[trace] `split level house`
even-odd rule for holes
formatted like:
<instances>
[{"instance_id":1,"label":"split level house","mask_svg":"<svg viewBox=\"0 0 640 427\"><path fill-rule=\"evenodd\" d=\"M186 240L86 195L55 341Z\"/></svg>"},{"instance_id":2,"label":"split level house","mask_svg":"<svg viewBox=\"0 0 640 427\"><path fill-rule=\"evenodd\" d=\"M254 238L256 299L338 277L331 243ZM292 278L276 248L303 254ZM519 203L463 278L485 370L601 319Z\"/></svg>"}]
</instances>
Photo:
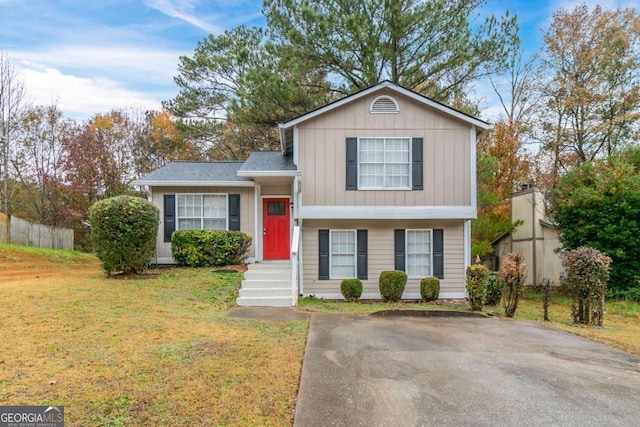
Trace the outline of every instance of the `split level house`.
<instances>
[{"instance_id":1,"label":"split level house","mask_svg":"<svg viewBox=\"0 0 640 427\"><path fill-rule=\"evenodd\" d=\"M160 209L161 215L155 262L172 263L170 237L174 230L203 228L239 230L251 236L253 241L248 261L249 266L237 301L239 305L295 305L299 295L328 299L342 299L340 284L344 278L360 278L363 284L363 298L380 298L378 281L381 271L404 270L409 277L403 299L419 298L420 278L435 276L441 279L440 298L465 298L465 271L471 260L471 220L477 216L476 181L476 138L490 128L490 124L387 81L383 82L280 124L279 129L281 150L271 152L254 152L244 162L173 162L139 179L135 184L146 186L151 201Z\"/></svg>"}]
</instances>

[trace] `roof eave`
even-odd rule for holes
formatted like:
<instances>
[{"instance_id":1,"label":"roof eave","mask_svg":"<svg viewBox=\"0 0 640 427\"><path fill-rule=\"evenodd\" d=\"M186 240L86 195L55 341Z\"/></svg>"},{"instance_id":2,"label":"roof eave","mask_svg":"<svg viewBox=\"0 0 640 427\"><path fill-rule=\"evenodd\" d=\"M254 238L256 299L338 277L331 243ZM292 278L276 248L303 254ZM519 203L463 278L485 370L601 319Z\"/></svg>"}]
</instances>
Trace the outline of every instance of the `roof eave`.
<instances>
[{"instance_id":1,"label":"roof eave","mask_svg":"<svg viewBox=\"0 0 640 427\"><path fill-rule=\"evenodd\" d=\"M256 171L248 170L246 171L238 171L237 175L241 177L293 177L301 175L301 171L293 171L295 170L287 171Z\"/></svg>"},{"instance_id":2,"label":"roof eave","mask_svg":"<svg viewBox=\"0 0 640 427\"><path fill-rule=\"evenodd\" d=\"M198 181L176 180L138 180L132 182L132 185L141 186L158 187L163 186L171 186L194 187L200 186L213 187L254 187L255 183L252 181Z\"/></svg>"},{"instance_id":3,"label":"roof eave","mask_svg":"<svg viewBox=\"0 0 640 427\"><path fill-rule=\"evenodd\" d=\"M286 154L286 130L284 126L283 128L283 124L278 124L279 130L280 139L281 151L284 154L282 155Z\"/></svg>"}]
</instances>

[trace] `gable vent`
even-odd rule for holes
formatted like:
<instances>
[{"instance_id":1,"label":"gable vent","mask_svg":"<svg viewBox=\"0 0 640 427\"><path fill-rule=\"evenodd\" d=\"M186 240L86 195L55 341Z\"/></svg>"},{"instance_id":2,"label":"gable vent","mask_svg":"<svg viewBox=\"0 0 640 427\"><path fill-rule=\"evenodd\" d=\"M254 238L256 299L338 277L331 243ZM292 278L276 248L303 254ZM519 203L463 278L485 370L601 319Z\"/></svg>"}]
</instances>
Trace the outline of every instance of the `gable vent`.
<instances>
[{"instance_id":1,"label":"gable vent","mask_svg":"<svg viewBox=\"0 0 640 427\"><path fill-rule=\"evenodd\" d=\"M382 114L399 113L399 107L397 102L392 97L388 96L382 96L375 98L370 107L370 113L375 114Z\"/></svg>"}]
</instances>

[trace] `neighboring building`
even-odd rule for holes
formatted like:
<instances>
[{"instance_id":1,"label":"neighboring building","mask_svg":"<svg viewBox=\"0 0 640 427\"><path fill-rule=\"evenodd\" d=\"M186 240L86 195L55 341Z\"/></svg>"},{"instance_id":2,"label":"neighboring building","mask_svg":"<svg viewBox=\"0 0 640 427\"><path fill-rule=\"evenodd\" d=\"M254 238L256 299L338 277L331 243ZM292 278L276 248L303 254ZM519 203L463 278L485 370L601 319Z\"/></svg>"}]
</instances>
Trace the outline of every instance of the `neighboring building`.
<instances>
[{"instance_id":1,"label":"neighboring building","mask_svg":"<svg viewBox=\"0 0 640 427\"><path fill-rule=\"evenodd\" d=\"M240 230L252 236L253 242L249 262L263 264L270 260L291 260L295 271L286 262L293 292L328 299L342 299L340 283L343 278L359 277L364 282L363 298L379 298L378 277L383 270L405 270L410 277L403 298L419 298L419 282L422 277L436 276L441 279L441 298L465 298L465 269L470 263L470 221L477 216L476 187L476 137L490 128L489 124L389 82L385 81L279 125L281 152L255 152L244 162L174 162L138 180L135 184L147 186L153 203L160 208L162 217L157 246L158 262L171 262L170 237L173 230L188 228L219 228ZM259 300L258 292L249 292L252 287L261 287L274 273L251 273L262 266L251 264L237 303L249 305L284 304L282 300ZM300 249L291 253L298 243L291 240L300 235ZM277 280L284 281L287 271Z\"/></svg>"},{"instance_id":2,"label":"neighboring building","mask_svg":"<svg viewBox=\"0 0 640 427\"><path fill-rule=\"evenodd\" d=\"M558 285L562 270L560 255L555 251L561 247L556 227L546 216L546 201L544 193L540 189L526 185L522 190L512 195L512 222L522 221L522 224L517 227L510 233L506 233L495 239L492 243L496 257L495 269L509 252L514 252L523 254L527 267L527 277L525 285L543 285L542 280L546 278Z\"/></svg>"}]
</instances>

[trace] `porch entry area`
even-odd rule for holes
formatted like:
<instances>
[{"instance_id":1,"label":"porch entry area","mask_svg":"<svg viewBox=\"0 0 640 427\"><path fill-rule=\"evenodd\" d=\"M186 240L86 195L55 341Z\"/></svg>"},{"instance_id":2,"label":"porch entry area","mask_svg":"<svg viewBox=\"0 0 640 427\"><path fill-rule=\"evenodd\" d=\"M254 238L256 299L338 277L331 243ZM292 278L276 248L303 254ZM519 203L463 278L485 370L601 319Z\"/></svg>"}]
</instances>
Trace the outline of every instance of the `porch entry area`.
<instances>
[{"instance_id":1,"label":"porch entry area","mask_svg":"<svg viewBox=\"0 0 640 427\"><path fill-rule=\"evenodd\" d=\"M290 218L290 199L285 197L263 198L263 204L262 208L263 216L263 260L288 260L290 257L290 231L291 227Z\"/></svg>"}]
</instances>

